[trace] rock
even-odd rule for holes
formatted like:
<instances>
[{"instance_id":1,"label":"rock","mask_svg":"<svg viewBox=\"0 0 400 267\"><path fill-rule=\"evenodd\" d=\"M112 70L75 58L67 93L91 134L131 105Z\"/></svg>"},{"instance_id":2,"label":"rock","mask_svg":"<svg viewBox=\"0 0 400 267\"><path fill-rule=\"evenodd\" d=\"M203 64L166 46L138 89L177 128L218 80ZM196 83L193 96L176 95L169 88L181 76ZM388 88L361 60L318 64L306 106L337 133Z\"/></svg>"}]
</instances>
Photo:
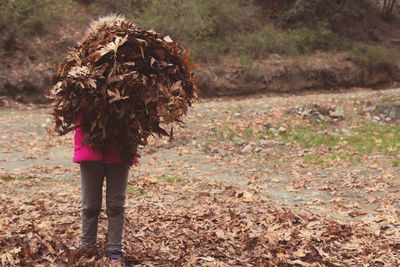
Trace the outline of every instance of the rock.
<instances>
[{"instance_id":1,"label":"rock","mask_svg":"<svg viewBox=\"0 0 400 267\"><path fill-rule=\"evenodd\" d=\"M400 39L391 39L391 41L390 42L395 45L400 45Z\"/></svg>"},{"instance_id":2,"label":"rock","mask_svg":"<svg viewBox=\"0 0 400 267\"><path fill-rule=\"evenodd\" d=\"M373 41L378 42L382 40L376 35L376 33L372 30L368 30L367 33L368 34L368 38Z\"/></svg>"},{"instance_id":3,"label":"rock","mask_svg":"<svg viewBox=\"0 0 400 267\"><path fill-rule=\"evenodd\" d=\"M254 151L255 152L257 153L261 151L263 149L260 147L256 147Z\"/></svg>"},{"instance_id":4,"label":"rock","mask_svg":"<svg viewBox=\"0 0 400 267\"><path fill-rule=\"evenodd\" d=\"M304 117L311 115L309 114L308 111L298 111L298 114Z\"/></svg>"},{"instance_id":5,"label":"rock","mask_svg":"<svg viewBox=\"0 0 400 267\"><path fill-rule=\"evenodd\" d=\"M314 112L313 115L313 116L322 121L326 120L325 119L325 118L322 114L318 112Z\"/></svg>"},{"instance_id":6,"label":"rock","mask_svg":"<svg viewBox=\"0 0 400 267\"><path fill-rule=\"evenodd\" d=\"M282 134L280 133L285 133L287 131L286 128L282 127L279 127L278 132L278 133Z\"/></svg>"},{"instance_id":7,"label":"rock","mask_svg":"<svg viewBox=\"0 0 400 267\"><path fill-rule=\"evenodd\" d=\"M349 130L345 128L341 128L342 133L347 134L349 133Z\"/></svg>"},{"instance_id":8,"label":"rock","mask_svg":"<svg viewBox=\"0 0 400 267\"><path fill-rule=\"evenodd\" d=\"M373 116L373 120L375 121L379 121L382 119L378 116Z\"/></svg>"},{"instance_id":9,"label":"rock","mask_svg":"<svg viewBox=\"0 0 400 267\"><path fill-rule=\"evenodd\" d=\"M370 106L366 108L365 111L371 113L375 111L375 108L371 106Z\"/></svg>"},{"instance_id":10,"label":"rock","mask_svg":"<svg viewBox=\"0 0 400 267\"><path fill-rule=\"evenodd\" d=\"M278 131L274 128L270 128L269 130L268 128L268 132L272 133L273 134L277 132Z\"/></svg>"},{"instance_id":11,"label":"rock","mask_svg":"<svg viewBox=\"0 0 400 267\"><path fill-rule=\"evenodd\" d=\"M268 145L269 143L267 140L263 139L261 139L259 143L259 145L263 147Z\"/></svg>"},{"instance_id":12,"label":"rock","mask_svg":"<svg viewBox=\"0 0 400 267\"><path fill-rule=\"evenodd\" d=\"M387 229L388 227L389 229L389 226L387 222L383 222L381 223L380 224L380 228L383 230Z\"/></svg>"},{"instance_id":13,"label":"rock","mask_svg":"<svg viewBox=\"0 0 400 267\"><path fill-rule=\"evenodd\" d=\"M303 201L303 198L300 196L298 195L294 197L294 200L299 201Z\"/></svg>"},{"instance_id":14,"label":"rock","mask_svg":"<svg viewBox=\"0 0 400 267\"><path fill-rule=\"evenodd\" d=\"M271 54L269 57L270 60L281 60L282 58L280 55L276 54Z\"/></svg>"},{"instance_id":15,"label":"rock","mask_svg":"<svg viewBox=\"0 0 400 267\"><path fill-rule=\"evenodd\" d=\"M229 156L228 152L225 150L221 150L218 152L221 156L225 157Z\"/></svg>"},{"instance_id":16,"label":"rock","mask_svg":"<svg viewBox=\"0 0 400 267\"><path fill-rule=\"evenodd\" d=\"M329 112L329 116L333 118L344 118L344 110L341 108L337 107L336 106L334 110L330 110Z\"/></svg>"},{"instance_id":17,"label":"rock","mask_svg":"<svg viewBox=\"0 0 400 267\"><path fill-rule=\"evenodd\" d=\"M385 120L386 122L390 122L392 119L389 117L388 116Z\"/></svg>"},{"instance_id":18,"label":"rock","mask_svg":"<svg viewBox=\"0 0 400 267\"><path fill-rule=\"evenodd\" d=\"M247 142L245 140L239 137L235 136L233 139L233 141L239 145L243 145Z\"/></svg>"},{"instance_id":19,"label":"rock","mask_svg":"<svg viewBox=\"0 0 400 267\"><path fill-rule=\"evenodd\" d=\"M252 152L252 149L251 145L247 145L242 149L242 153L248 153Z\"/></svg>"},{"instance_id":20,"label":"rock","mask_svg":"<svg viewBox=\"0 0 400 267\"><path fill-rule=\"evenodd\" d=\"M397 112L396 108L392 108L389 113L390 114L388 114L390 118L396 119Z\"/></svg>"},{"instance_id":21,"label":"rock","mask_svg":"<svg viewBox=\"0 0 400 267\"><path fill-rule=\"evenodd\" d=\"M267 130L273 127L272 126L270 123L269 123L265 123L264 126Z\"/></svg>"},{"instance_id":22,"label":"rock","mask_svg":"<svg viewBox=\"0 0 400 267\"><path fill-rule=\"evenodd\" d=\"M237 112L235 113L234 114L235 117L240 117L241 115L242 114Z\"/></svg>"}]
</instances>

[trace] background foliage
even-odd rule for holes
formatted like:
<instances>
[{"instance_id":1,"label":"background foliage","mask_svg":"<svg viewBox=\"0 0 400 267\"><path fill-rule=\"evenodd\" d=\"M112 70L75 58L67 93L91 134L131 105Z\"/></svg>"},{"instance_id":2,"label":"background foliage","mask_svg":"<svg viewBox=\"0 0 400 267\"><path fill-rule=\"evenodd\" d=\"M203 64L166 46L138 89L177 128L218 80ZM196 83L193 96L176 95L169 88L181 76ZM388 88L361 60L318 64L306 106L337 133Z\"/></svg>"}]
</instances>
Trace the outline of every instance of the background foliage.
<instances>
[{"instance_id":1,"label":"background foliage","mask_svg":"<svg viewBox=\"0 0 400 267\"><path fill-rule=\"evenodd\" d=\"M307 54L319 50L329 51L348 50L354 52L357 48L346 34L347 26L352 21L359 21L363 20L369 4L368 0L349 0L345 1L313 0L301 1L287 0L283 1L265 0L221 0L217 1L205 0L83 0L75 1L33 0L3 0L0 4L0 29L2 33L0 40L0 51L4 54L18 49L22 49L34 35L44 35L50 32L54 21L60 20L58 14L65 10L67 6L77 8L77 3L86 5L94 17L109 14L110 12L121 13L135 20L138 24L147 28L152 27L159 31L170 35L184 45L192 49L192 56L196 61L205 62L217 62L223 55L232 55L247 61L266 58L271 54L276 53L289 56ZM384 56L380 60L388 58Z\"/></svg>"}]
</instances>

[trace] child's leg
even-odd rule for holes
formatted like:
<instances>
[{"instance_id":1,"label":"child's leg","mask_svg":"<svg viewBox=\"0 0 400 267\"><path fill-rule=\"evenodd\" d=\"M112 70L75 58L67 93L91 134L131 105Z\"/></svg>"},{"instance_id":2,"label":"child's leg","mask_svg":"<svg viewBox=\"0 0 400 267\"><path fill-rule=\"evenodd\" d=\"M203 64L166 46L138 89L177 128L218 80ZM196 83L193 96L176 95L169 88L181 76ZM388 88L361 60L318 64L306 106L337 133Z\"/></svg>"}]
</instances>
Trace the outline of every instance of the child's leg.
<instances>
[{"instance_id":1,"label":"child's leg","mask_svg":"<svg viewBox=\"0 0 400 267\"><path fill-rule=\"evenodd\" d=\"M81 162L80 165L81 176L82 198L82 233L80 246L83 248L94 246L96 243L97 238L98 222L98 217L101 211L102 195L102 186L105 174L105 168L103 163L97 162Z\"/></svg>"},{"instance_id":2,"label":"child's leg","mask_svg":"<svg viewBox=\"0 0 400 267\"><path fill-rule=\"evenodd\" d=\"M107 184L106 195L106 202L108 221L108 251L123 251L123 238L124 230L125 214L125 210L126 190L129 170L129 166L124 163L111 163L106 165L106 180Z\"/></svg>"}]
</instances>

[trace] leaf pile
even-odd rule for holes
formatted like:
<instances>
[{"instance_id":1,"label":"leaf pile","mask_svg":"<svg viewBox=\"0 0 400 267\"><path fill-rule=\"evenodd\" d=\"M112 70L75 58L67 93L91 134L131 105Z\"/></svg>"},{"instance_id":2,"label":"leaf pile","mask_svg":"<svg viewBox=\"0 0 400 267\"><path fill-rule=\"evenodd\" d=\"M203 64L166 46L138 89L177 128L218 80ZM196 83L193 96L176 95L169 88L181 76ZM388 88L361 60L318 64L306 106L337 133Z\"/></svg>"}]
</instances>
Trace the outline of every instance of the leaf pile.
<instances>
[{"instance_id":1,"label":"leaf pile","mask_svg":"<svg viewBox=\"0 0 400 267\"><path fill-rule=\"evenodd\" d=\"M178 183L164 183L135 178L131 184L140 194L132 194L128 200L125 232L126 262L128 266L341 266L398 266L400 262L400 228L398 217L395 213L371 214L368 221L356 223L341 223L324 216L292 212L251 191L243 191L238 188L219 183L190 180ZM12 193L13 197L2 195L0 222L0 266L19 265L97 266L106 266L105 249L106 219L104 215L100 215L99 244L93 251L78 251L80 231L80 201L78 187L64 184L62 190L54 190L55 185L49 186L31 196L24 191ZM16 183L14 188L29 186L29 181L24 185L17 180L8 182Z\"/></svg>"},{"instance_id":2,"label":"leaf pile","mask_svg":"<svg viewBox=\"0 0 400 267\"><path fill-rule=\"evenodd\" d=\"M196 66L190 62L188 50L183 50L168 36L163 36L152 30L145 30L136 26L132 21L121 19L110 25L106 23L92 31L87 37L70 52L51 79L52 86L49 96L54 99L53 106L53 112L55 121L53 131L63 135L75 129L79 114L83 115L82 127L87 136L85 142L95 148L102 148L107 144L112 142L124 161L131 162L137 151L138 145L147 145L147 138L151 135L169 135L159 124L178 121L181 116L186 113L197 95L197 90L192 69Z\"/></svg>"}]
</instances>

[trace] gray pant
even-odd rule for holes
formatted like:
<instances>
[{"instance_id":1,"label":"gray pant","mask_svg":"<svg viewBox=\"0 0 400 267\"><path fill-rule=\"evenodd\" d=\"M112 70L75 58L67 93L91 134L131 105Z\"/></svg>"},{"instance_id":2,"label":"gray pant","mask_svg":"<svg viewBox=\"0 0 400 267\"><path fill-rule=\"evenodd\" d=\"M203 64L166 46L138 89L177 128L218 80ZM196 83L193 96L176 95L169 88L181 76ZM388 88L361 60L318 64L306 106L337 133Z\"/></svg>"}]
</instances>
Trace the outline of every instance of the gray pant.
<instances>
[{"instance_id":1,"label":"gray pant","mask_svg":"<svg viewBox=\"0 0 400 267\"><path fill-rule=\"evenodd\" d=\"M101 211L102 199L102 189L104 177L106 177L106 212L108 219L108 227L107 242L108 250L112 250L123 251L123 240L125 216L125 210L126 190L129 170L129 166L124 163L112 163L106 164L99 162L80 162L82 196L82 233L80 247L84 248L96 245L98 225L98 217Z\"/></svg>"}]
</instances>

